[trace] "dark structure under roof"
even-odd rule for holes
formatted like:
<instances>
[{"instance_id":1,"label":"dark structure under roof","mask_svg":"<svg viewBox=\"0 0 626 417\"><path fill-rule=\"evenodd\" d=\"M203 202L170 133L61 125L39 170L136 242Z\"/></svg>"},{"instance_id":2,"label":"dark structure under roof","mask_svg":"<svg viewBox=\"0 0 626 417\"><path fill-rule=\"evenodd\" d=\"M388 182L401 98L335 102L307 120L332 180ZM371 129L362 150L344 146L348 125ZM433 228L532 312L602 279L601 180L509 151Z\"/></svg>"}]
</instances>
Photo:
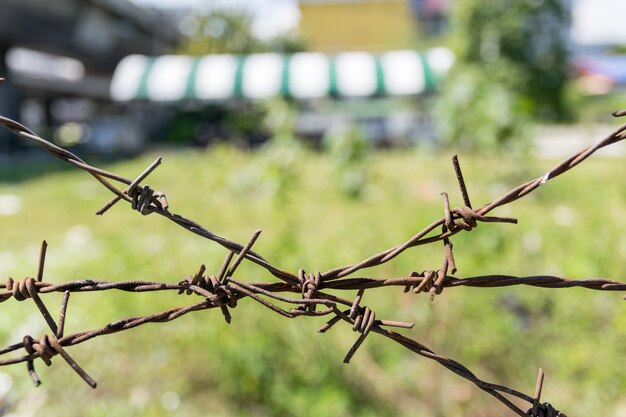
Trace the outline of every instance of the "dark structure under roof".
<instances>
[{"instance_id":1,"label":"dark structure under roof","mask_svg":"<svg viewBox=\"0 0 626 417\"><path fill-rule=\"evenodd\" d=\"M178 32L171 22L153 11L140 8L126 0L0 0L0 53L13 46L22 46L43 52L71 57L80 60L90 72L112 73L117 63L125 56L133 53L156 54L167 52L179 39Z\"/></svg>"},{"instance_id":2,"label":"dark structure under roof","mask_svg":"<svg viewBox=\"0 0 626 417\"><path fill-rule=\"evenodd\" d=\"M130 54L159 55L169 53L181 38L174 19L169 19L153 10L143 9L127 0L0 0L0 76L8 79L0 88L0 114L21 120L25 116L24 109L34 103L38 105L42 128L56 125L51 109L56 99L85 98L104 109L110 103L109 86L113 72L120 60ZM0 151L10 149L15 146L14 140L0 132Z\"/></svg>"}]
</instances>

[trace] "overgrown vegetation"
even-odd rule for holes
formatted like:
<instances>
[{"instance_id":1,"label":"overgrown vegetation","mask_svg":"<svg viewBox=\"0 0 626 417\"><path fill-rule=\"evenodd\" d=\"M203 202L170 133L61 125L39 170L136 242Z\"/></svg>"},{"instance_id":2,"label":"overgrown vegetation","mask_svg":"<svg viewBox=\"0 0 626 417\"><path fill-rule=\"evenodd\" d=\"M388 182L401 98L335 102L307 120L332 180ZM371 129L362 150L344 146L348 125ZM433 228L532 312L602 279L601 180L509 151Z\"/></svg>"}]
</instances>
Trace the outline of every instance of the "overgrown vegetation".
<instances>
[{"instance_id":1,"label":"overgrown vegetation","mask_svg":"<svg viewBox=\"0 0 626 417\"><path fill-rule=\"evenodd\" d=\"M519 147L519 143L529 138L528 126L535 120L552 122L566 120L571 116L565 95L568 63L566 36L566 25L569 14L566 3L561 0L529 1L518 2L505 0L470 0L455 3L451 24L457 61L444 86L440 107L442 133L445 139L464 148L482 150L490 150Z\"/></svg>"}]
</instances>

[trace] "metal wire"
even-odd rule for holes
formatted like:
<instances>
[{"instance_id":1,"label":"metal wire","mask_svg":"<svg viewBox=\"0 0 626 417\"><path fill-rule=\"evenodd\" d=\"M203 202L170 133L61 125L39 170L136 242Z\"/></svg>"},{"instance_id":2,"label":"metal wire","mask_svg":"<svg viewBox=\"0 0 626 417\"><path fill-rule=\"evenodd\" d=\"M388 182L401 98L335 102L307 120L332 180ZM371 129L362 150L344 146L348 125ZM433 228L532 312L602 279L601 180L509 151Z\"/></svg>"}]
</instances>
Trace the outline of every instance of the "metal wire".
<instances>
[{"instance_id":1,"label":"metal wire","mask_svg":"<svg viewBox=\"0 0 626 417\"><path fill-rule=\"evenodd\" d=\"M89 173L115 196L96 213L102 215L119 202L124 201L143 215L155 213L172 221L187 230L228 248L228 255L216 275L206 275L206 268L202 265L197 272L182 279L165 282L135 280L129 281L76 280L58 284L43 281L47 244L43 243L40 255L37 279L28 277L18 281L8 278L0 286L0 303L12 299L21 302L32 298L53 333L36 339L28 335L19 342L0 349L0 358L22 349L23 354L0 360L0 366L26 362L28 371L37 386L40 382L34 367L34 360L40 359L49 366L54 356L60 355L85 382L95 388L96 383L67 353L64 348L82 343L100 336L117 333L149 323L162 323L175 320L192 312L220 308L227 322L232 321L231 312L240 300L248 298L286 318L306 316L333 316L319 331L324 333L340 322L345 322L360 334L343 361L348 363L369 334L374 333L385 337L421 356L437 362L449 370L471 382L504 404L514 413L521 416L566 416L550 404L539 402L544 378L540 369L534 397L508 387L484 381L458 362L437 353L415 340L388 329L388 327L411 328L412 323L379 319L371 307L362 304L366 291L371 289L396 286L416 292L428 291L432 299L445 288L466 287L487 288L522 285L552 289L577 287L601 291L626 291L626 283L602 278L578 280L546 275L519 277L507 275L491 275L457 278L447 273L456 271L451 239L457 233L470 231L483 222L517 223L515 218L487 216L494 209L524 197L548 181L575 167L599 149L625 139L626 125L620 127L595 145L571 156L539 177L520 185L492 202L473 210L458 160L455 155L453 164L464 201L463 207L450 209L447 193L442 193L444 215L403 243L355 263L323 272L307 273L302 269L297 273L286 271L272 264L251 249L261 231L256 231L246 245L239 244L210 231L192 220L171 211L165 194L141 184L161 163L160 157L133 181L90 165L72 153L45 140L26 127L8 118L0 116L0 124L21 138L41 146L53 156ZM108 324L101 328L65 334L65 317L71 293L111 290L130 292L174 291L178 294L194 295L200 298L188 306L173 308L149 315L126 318ZM356 272L387 263L411 247L443 241L444 254L441 268L394 278L348 277ZM244 259L253 262L277 278L278 282L252 282L233 278L237 268ZM42 296L56 292L64 293L59 318L55 321L42 300ZM358 291L352 301L327 291ZM529 411L524 411L511 401L510 396L529 403ZM124 184L125 189L118 189L112 182ZM280 306L285 304L296 305L289 310ZM623 116L626 112L615 112L614 116Z\"/></svg>"}]
</instances>

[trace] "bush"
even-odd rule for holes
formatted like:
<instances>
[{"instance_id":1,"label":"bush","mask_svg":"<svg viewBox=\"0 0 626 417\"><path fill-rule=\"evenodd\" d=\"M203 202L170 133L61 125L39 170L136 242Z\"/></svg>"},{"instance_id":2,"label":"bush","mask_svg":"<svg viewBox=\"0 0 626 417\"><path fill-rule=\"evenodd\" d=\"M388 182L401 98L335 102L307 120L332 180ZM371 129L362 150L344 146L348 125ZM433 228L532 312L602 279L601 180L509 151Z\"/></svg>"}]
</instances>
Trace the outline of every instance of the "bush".
<instances>
[{"instance_id":1,"label":"bush","mask_svg":"<svg viewBox=\"0 0 626 417\"><path fill-rule=\"evenodd\" d=\"M445 139L450 143L479 150L496 149L511 147L515 148L528 137L528 126L533 120L552 121L566 120L570 115L566 103L565 94L567 78L567 53L565 37L568 11L562 0L550 0L517 2L506 0L470 0L457 3L452 16L457 63L443 88L439 109Z\"/></svg>"}]
</instances>

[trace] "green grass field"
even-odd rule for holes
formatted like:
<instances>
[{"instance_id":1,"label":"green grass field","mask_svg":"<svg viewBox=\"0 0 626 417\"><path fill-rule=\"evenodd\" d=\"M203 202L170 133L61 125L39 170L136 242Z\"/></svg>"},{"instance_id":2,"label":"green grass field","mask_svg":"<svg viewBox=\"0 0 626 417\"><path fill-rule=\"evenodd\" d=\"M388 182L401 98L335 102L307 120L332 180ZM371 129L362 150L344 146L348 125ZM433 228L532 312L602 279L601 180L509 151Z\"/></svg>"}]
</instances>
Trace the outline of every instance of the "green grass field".
<instances>
[{"instance_id":1,"label":"green grass field","mask_svg":"<svg viewBox=\"0 0 626 417\"><path fill-rule=\"evenodd\" d=\"M0 369L0 415L93 416L433 416L506 416L511 412L482 391L439 366L377 336L370 336L348 366L341 359L357 337L345 324L323 335L316 332L326 319L306 317L291 321L273 314L250 300L243 300L233 312L233 323L226 325L219 311L201 311L168 324L149 325L116 335L102 337L67 350L100 383L96 390L89 389L58 356L50 368L36 364L44 385L34 389L23 364ZM277 171L270 156L219 146L202 153L190 151L165 152L163 165L148 179L151 186L167 193L172 211L194 219L216 233L243 243L257 227L264 231L254 248L276 265L289 270L322 271L359 260L401 242L443 214L439 192L447 190L455 207L462 203L449 157L410 151L372 154L362 199L349 198L340 192L337 170L326 156L302 150ZM404 294L400 288L369 291L364 300L381 318L416 322L415 328L402 332L467 366L485 380L511 386L532 395L538 366L547 372L543 398L570 415L626 415L626 378L622 365L626 356L626 305L620 293L600 293L579 289L553 290L513 287L504 289L450 288L432 302L424 295ZM141 279L178 282L204 262L211 273L216 272L227 251L157 216L143 217L120 203L102 218L93 215L111 195L86 173L38 165L1 170L0 195L19 202L13 215L0 216L0 276L19 278L36 273L39 244L44 238L50 243L45 280L56 283L83 278L114 280ZM453 239L459 277L492 273L519 275L556 274L574 278L605 277L626 281L626 216L625 160L593 158L527 197L493 213L519 218L519 224L481 224L473 233L462 233ZM136 295L111 292L71 296L66 333L98 327L121 318L191 303L194 296L153 293ZM474 206L483 205L519 183L543 174L555 161L460 155ZM1 305L0 334L3 345L18 342L27 333L37 338L46 332L45 323L31 301L19 303L12 299ZM412 249L387 265L362 272L359 276L399 276L440 266L442 251L440 245ZM128 162L104 164L104 168L133 178L157 155L147 155ZM236 273L241 280L271 280L269 273L246 262ZM60 295L44 297L51 311L58 311Z\"/></svg>"}]
</instances>

